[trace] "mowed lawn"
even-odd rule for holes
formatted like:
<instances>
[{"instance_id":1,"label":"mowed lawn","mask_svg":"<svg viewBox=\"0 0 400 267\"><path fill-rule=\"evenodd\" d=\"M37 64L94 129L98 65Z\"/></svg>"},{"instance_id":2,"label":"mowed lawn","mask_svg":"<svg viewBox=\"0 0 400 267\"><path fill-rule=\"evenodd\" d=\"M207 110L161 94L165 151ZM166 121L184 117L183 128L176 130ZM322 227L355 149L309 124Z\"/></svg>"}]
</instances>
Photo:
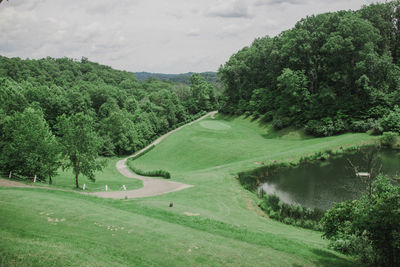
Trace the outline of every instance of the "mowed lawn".
<instances>
[{"instance_id":1,"label":"mowed lawn","mask_svg":"<svg viewBox=\"0 0 400 267\"><path fill-rule=\"evenodd\" d=\"M159 196L139 199L117 200L102 199L69 192L54 191L43 189L0 189L0 265L23 266L81 265L92 266L147 266L152 265L177 266L352 266L352 260L327 249L327 242L321 238L321 233L282 224L266 218L258 208L256 195L242 188L234 177L238 171L258 167L257 162L268 162L274 160L295 160L304 155L370 141L374 138L366 134L349 134L326 138L307 138L300 131L290 130L275 132L268 127L243 118L230 118L218 117L214 120L209 118L184 128L170 136L148 153L134 162L142 170L164 169L170 171L174 180L195 186L191 188ZM116 159L105 169L102 181L107 183L119 176L113 172ZM171 201L174 205L169 207Z\"/></svg>"},{"instance_id":2,"label":"mowed lawn","mask_svg":"<svg viewBox=\"0 0 400 267\"><path fill-rule=\"evenodd\" d=\"M137 189L143 186L142 181L135 179L129 179L123 176L115 167L117 162L121 158L103 158L105 165L104 169L100 172L96 172L95 177L95 183L83 175L81 173L78 178L80 189L76 189L75 180L75 176L71 169L64 170L63 171L61 167L58 171L58 175L52 179L53 183L50 187L66 190L76 190L81 191L84 184L86 185L86 192L94 192L105 191L105 186L107 185L109 191L118 191L123 190L123 185L125 185L128 190L132 190ZM48 181L40 183L34 184L30 182L27 184L32 185L45 187L49 187Z\"/></svg>"}]
</instances>

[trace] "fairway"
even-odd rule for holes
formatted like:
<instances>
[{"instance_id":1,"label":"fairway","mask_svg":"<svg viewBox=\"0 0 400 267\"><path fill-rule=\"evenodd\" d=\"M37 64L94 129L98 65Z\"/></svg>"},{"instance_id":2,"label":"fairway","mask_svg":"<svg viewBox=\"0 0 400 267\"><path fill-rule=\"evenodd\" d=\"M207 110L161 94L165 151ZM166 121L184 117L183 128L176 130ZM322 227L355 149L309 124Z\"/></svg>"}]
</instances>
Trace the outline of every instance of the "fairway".
<instances>
[{"instance_id":1,"label":"fairway","mask_svg":"<svg viewBox=\"0 0 400 267\"><path fill-rule=\"evenodd\" d=\"M0 265L21 266L41 265L46 266L84 265L93 266L143 266L156 265L179 266L230 266L353 266L353 260L327 249L327 242L321 238L321 233L282 224L266 217L258 208L256 196L241 187L235 177L238 171L258 167L257 162L288 161L297 160L302 156L329 149L334 149L369 142L375 138L365 134L349 134L324 138L304 138L302 133L294 130L275 132L267 125L262 125L242 117L230 118L217 115L215 119L208 118L185 127L166 138L151 151L135 161L135 165L143 170L164 169L172 173L171 180L194 186L180 191L151 197L123 200L112 200L66 192L43 189L15 188L0 188L0 236ZM126 179L116 172L115 165L117 159L112 159L98 179L101 185L115 181L115 187ZM68 181L63 173L54 179L58 186ZM173 207L168 206L172 201Z\"/></svg>"}]
</instances>

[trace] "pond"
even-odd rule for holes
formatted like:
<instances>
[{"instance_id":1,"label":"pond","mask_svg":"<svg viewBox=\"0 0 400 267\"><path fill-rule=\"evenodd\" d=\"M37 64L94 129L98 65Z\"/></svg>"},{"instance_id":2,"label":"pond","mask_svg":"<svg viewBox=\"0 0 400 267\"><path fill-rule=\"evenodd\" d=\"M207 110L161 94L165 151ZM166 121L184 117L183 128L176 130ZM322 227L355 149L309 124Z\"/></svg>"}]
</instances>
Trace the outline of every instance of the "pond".
<instances>
[{"instance_id":1,"label":"pond","mask_svg":"<svg viewBox=\"0 0 400 267\"><path fill-rule=\"evenodd\" d=\"M366 183L356 176L354 166L358 167L358 172L367 172L369 168L366 166L368 165L365 152L356 152L327 160L323 161L302 163L296 167L282 169L266 178L261 186L267 194L276 194L284 202L293 204L297 203L305 207L325 209L331 208L334 202L339 202L351 199L355 199L359 197L361 192L365 191ZM380 151L375 154L376 158L374 161L375 165L375 172L379 171L385 174L392 175L396 175L400 174L400 155L399 151L386 149Z\"/></svg>"}]
</instances>

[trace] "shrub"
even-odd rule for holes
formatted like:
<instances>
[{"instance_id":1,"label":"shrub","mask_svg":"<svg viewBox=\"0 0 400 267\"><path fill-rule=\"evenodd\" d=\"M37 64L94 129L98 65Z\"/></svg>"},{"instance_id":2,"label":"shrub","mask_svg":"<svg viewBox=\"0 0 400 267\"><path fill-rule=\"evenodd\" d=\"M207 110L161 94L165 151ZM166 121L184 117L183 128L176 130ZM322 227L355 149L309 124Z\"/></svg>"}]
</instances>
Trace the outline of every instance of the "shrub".
<instances>
[{"instance_id":1,"label":"shrub","mask_svg":"<svg viewBox=\"0 0 400 267\"><path fill-rule=\"evenodd\" d=\"M400 132L400 108L397 106L395 106L394 110L389 112L389 113L382 118L381 123L382 127L384 131L389 131Z\"/></svg>"},{"instance_id":2,"label":"shrub","mask_svg":"<svg viewBox=\"0 0 400 267\"><path fill-rule=\"evenodd\" d=\"M385 132L382 134L382 138L381 136L380 141L383 146L394 147L395 143L396 144L398 136L398 133L392 132Z\"/></svg>"},{"instance_id":3,"label":"shrub","mask_svg":"<svg viewBox=\"0 0 400 267\"><path fill-rule=\"evenodd\" d=\"M275 130L279 130L289 126L291 122L290 119L289 119L285 117L275 117L272 122L272 124Z\"/></svg>"},{"instance_id":4,"label":"shrub","mask_svg":"<svg viewBox=\"0 0 400 267\"><path fill-rule=\"evenodd\" d=\"M320 120L311 120L306 124L305 129L306 133L316 136L320 137L333 135L335 132L335 130L333 122L331 118L328 117Z\"/></svg>"},{"instance_id":5,"label":"shrub","mask_svg":"<svg viewBox=\"0 0 400 267\"><path fill-rule=\"evenodd\" d=\"M354 132L366 132L371 129L371 124L366 121L362 120L356 120L358 121L353 121L350 125L350 129Z\"/></svg>"},{"instance_id":6,"label":"shrub","mask_svg":"<svg viewBox=\"0 0 400 267\"><path fill-rule=\"evenodd\" d=\"M130 165L129 168L137 174L144 176L158 177L162 177L168 179L170 179L171 176L169 172L164 170L158 170L148 171L144 171L140 169L133 167L135 166Z\"/></svg>"},{"instance_id":7,"label":"shrub","mask_svg":"<svg viewBox=\"0 0 400 267\"><path fill-rule=\"evenodd\" d=\"M323 213L321 210L315 209L315 210L308 208L307 209L297 204L290 204L282 202L277 195L273 194L274 195L265 195L259 203L258 206L268 214L271 219L282 221L283 223L314 230L321 231L321 227L319 227L319 222L321 218Z\"/></svg>"}]
</instances>

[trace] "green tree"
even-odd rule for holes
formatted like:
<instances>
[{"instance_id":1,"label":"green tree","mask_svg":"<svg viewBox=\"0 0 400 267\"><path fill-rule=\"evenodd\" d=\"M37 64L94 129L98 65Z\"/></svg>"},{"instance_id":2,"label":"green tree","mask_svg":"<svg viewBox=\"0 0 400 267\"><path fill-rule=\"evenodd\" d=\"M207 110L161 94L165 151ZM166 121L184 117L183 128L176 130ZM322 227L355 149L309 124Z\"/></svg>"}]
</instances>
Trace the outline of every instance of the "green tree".
<instances>
[{"instance_id":1,"label":"green tree","mask_svg":"<svg viewBox=\"0 0 400 267\"><path fill-rule=\"evenodd\" d=\"M49 183L53 182L51 178L57 173L57 170L60 166L60 152L56 140L43 116L42 112L31 108L27 108L21 113L15 113L7 118L2 123L2 127L4 131L0 145L1 150L0 155L0 160L1 164L6 170L26 176L32 177L36 174L39 179L44 179L49 178Z\"/></svg>"},{"instance_id":2,"label":"green tree","mask_svg":"<svg viewBox=\"0 0 400 267\"><path fill-rule=\"evenodd\" d=\"M95 171L101 171L105 163L98 159L102 144L102 140L95 131L93 118L80 112L70 116L69 118L63 115L58 118L56 126L62 153L65 159L63 163L63 168L72 168L75 178L76 188L79 188L78 178L81 173L89 178L90 180L95 181Z\"/></svg>"},{"instance_id":3,"label":"green tree","mask_svg":"<svg viewBox=\"0 0 400 267\"><path fill-rule=\"evenodd\" d=\"M343 244L347 244L346 247L340 246L343 252L360 255L364 265L379 266L399 266L400 260L400 187L393 184L387 177L380 175L376 179L372 184L372 194L364 193L360 200L349 201L342 203L338 203L324 215L322 220L324 236L332 241L334 246L339 243ZM371 251L372 255L365 255L365 250Z\"/></svg>"}]
</instances>

